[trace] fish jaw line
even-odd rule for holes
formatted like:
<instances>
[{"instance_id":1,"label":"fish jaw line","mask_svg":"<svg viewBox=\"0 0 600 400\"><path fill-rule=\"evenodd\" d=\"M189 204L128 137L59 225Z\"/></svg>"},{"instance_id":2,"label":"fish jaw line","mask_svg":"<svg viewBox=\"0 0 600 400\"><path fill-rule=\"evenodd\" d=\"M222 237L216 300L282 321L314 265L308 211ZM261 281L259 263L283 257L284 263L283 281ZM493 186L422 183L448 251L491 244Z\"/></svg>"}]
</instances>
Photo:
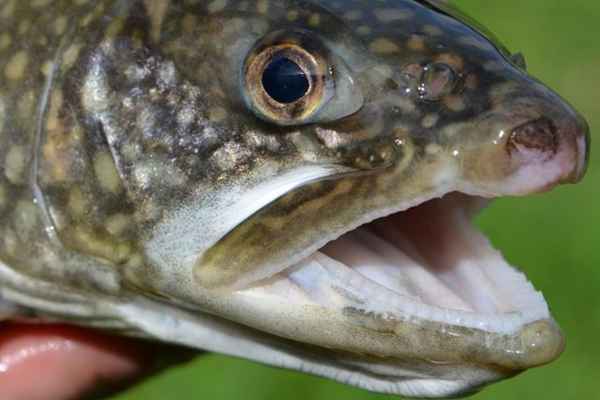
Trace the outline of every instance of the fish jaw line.
<instances>
[{"instance_id":1,"label":"fish jaw line","mask_svg":"<svg viewBox=\"0 0 600 400\"><path fill-rule=\"evenodd\" d=\"M442 379L442 366L452 365L468 371L476 365L482 374L455 387L453 393L460 393L475 386L511 376L525 369L550 362L559 356L564 347L562 334L552 319L545 299L522 274L508 264L471 222L472 217L487 204L487 200L459 193L453 193L354 229L278 274L235 292L228 302L240 310L236 320L267 332L302 342L343 352L425 363L429 369L422 377ZM361 360L363 365L376 367L377 363ZM410 393L415 396L430 395L425 393Z\"/></svg>"}]
</instances>

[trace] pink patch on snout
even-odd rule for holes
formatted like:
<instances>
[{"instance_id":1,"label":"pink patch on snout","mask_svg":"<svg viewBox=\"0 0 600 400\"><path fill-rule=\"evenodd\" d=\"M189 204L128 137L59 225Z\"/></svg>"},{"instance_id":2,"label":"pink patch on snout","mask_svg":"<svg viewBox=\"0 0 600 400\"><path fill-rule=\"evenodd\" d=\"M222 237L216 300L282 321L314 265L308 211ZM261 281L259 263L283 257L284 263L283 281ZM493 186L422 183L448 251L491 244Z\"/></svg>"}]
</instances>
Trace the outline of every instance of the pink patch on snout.
<instances>
[{"instance_id":1,"label":"pink patch on snout","mask_svg":"<svg viewBox=\"0 0 600 400\"><path fill-rule=\"evenodd\" d=\"M515 161L520 165L514 174L510 177L506 183L508 187L512 188L511 192L515 194L525 194L548 190L560 183L570 180L579 164L578 159L579 154L575 154L576 150L571 146L563 143L558 149L556 153L548 151L541 151L534 148L518 148L518 154L513 154Z\"/></svg>"}]
</instances>

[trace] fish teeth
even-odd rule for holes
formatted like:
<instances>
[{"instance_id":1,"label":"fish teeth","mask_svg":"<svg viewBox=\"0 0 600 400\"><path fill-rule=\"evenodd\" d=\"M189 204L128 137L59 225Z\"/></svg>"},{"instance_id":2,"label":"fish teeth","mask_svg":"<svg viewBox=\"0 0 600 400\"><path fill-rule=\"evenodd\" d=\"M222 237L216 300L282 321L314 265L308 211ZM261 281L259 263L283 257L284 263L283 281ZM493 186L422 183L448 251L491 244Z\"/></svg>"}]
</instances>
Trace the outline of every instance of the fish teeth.
<instances>
[{"instance_id":1,"label":"fish teeth","mask_svg":"<svg viewBox=\"0 0 600 400\"><path fill-rule=\"evenodd\" d=\"M432 265L428 265L408 238L399 230L393 233L393 243L387 240L391 235L380 236L367 228L359 228L334 241L296 265L278 275L280 279L287 280L311 302L328 308L340 310L347 307L353 307L394 319L415 322L426 320L496 332L512 332L524 324L550 316L543 296L537 292L523 274L508 265L499 253L493 250L486 239L473 229L466 232L466 244L474 246L473 254L456 262L449 271L442 273Z\"/></svg>"}]
</instances>

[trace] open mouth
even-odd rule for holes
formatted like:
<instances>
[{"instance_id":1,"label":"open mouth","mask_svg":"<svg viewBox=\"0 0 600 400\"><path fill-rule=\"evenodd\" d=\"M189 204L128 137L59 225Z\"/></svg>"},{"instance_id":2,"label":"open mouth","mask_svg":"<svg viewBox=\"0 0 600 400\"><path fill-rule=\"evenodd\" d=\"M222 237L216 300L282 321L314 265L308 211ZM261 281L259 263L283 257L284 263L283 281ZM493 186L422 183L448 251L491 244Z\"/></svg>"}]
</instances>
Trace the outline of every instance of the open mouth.
<instances>
[{"instance_id":1,"label":"open mouth","mask_svg":"<svg viewBox=\"0 0 600 400\"><path fill-rule=\"evenodd\" d=\"M529 323L551 318L546 301L521 272L510 266L472 222L473 217L487 204L487 200L459 193L452 193L441 198L428 201L412 208L375 221L348 232L290 268L243 291L262 296L275 296L285 301L300 304L316 304L332 309L355 309L398 320L423 320L499 333L513 333Z\"/></svg>"}]
</instances>

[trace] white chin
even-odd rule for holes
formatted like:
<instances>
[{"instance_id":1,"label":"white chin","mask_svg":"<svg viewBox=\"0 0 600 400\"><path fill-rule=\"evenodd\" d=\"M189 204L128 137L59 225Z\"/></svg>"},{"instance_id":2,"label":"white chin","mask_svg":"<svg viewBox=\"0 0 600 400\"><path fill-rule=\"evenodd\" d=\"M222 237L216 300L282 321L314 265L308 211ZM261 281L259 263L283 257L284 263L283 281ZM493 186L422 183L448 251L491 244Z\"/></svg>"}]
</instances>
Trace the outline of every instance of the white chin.
<instances>
[{"instance_id":1,"label":"white chin","mask_svg":"<svg viewBox=\"0 0 600 400\"><path fill-rule=\"evenodd\" d=\"M317 304L333 309L354 308L402 320L424 320L500 333L511 333L534 321L551 318L547 304L541 293L537 292L525 276L507 263L502 256L472 224L471 218L485 203L482 199L454 192L440 199L432 200L410 209L378 220L347 233L287 270L241 291L254 296L267 297L271 300L305 304Z\"/></svg>"}]
</instances>

